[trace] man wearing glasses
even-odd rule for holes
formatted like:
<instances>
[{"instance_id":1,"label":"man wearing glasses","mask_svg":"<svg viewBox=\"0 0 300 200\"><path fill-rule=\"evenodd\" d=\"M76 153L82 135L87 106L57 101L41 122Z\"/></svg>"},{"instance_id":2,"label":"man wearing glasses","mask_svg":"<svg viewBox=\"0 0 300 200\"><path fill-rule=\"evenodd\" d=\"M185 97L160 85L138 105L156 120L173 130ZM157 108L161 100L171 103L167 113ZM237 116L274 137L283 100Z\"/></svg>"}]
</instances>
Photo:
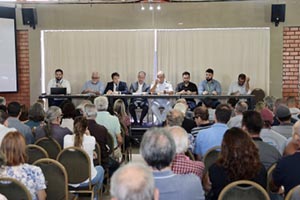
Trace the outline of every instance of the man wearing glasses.
<instances>
[{"instance_id":1,"label":"man wearing glasses","mask_svg":"<svg viewBox=\"0 0 300 200\"><path fill-rule=\"evenodd\" d=\"M93 72L90 80L85 83L82 88L82 92L80 93L84 94L101 95L103 94L104 90L104 84L100 81L100 77L98 72Z\"/></svg>"}]
</instances>

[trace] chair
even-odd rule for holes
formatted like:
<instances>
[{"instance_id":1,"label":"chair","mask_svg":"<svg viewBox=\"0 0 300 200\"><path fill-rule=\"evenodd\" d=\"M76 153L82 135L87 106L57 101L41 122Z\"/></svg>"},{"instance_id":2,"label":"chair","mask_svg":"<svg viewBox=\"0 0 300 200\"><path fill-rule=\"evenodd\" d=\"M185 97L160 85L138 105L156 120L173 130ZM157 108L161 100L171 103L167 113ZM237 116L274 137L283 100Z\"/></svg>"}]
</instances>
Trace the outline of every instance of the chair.
<instances>
[{"instance_id":1,"label":"chair","mask_svg":"<svg viewBox=\"0 0 300 200\"><path fill-rule=\"evenodd\" d=\"M268 194L264 188L258 184L252 181L246 180L239 180L241 181L236 181L229 184L222 190L218 198L218 200L256 200L270 200Z\"/></svg>"},{"instance_id":2,"label":"chair","mask_svg":"<svg viewBox=\"0 0 300 200\"><path fill-rule=\"evenodd\" d=\"M194 155L190 149L188 149L185 153L185 155L189 157L191 161L192 160L195 161L196 160Z\"/></svg>"},{"instance_id":3,"label":"chair","mask_svg":"<svg viewBox=\"0 0 300 200\"><path fill-rule=\"evenodd\" d=\"M49 158L54 159L56 159L58 154L61 150L61 146L60 145L56 140L51 138L44 137L39 139L34 143L39 146L40 146L46 150L49 156Z\"/></svg>"},{"instance_id":4,"label":"chair","mask_svg":"<svg viewBox=\"0 0 300 200\"><path fill-rule=\"evenodd\" d=\"M49 158L48 153L41 147L37 145L31 144L30 144L26 146L26 151L28 159L27 162L28 164L32 164L36 161L43 158Z\"/></svg>"},{"instance_id":5,"label":"chair","mask_svg":"<svg viewBox=\"0 0 300 200\"><path fill-rule=\"evenodd\" d=\"M94 165L96 166L97 165L101 165L101 148L99 143L97 142L96 141L95 149L96 155L97 153L97 157L98 158L94 159Z\"/></svg>"},{"instance_id":6,"label":"chair","mask_svg":"<svg viewBox=\"0 0 300 200\"><path fill-rule=\"evenodd\" d=\"M300 185L298 185L296 186L289 191L285 198L285 200L299 200L300 196Z\"/></svg>"},{"instance_id":7,"label":"chair","mask_svg":"<svg viewBox=\"0 0 300 200\"><path fill-rule=\"evenodd\" d=\"M40 167L45 177L45 178L47 185L46 191L47 195L47 199L52 200L64 200L68 199L68 176L64 166L55 160L47 158L43 158L33 163L33 165Z\"/></svg>"},{"instance_id":8,"label":"chair","mask_svg":"<svg viewBox=\"0 0 300 200\"><path fill-rule=\"evenodd\" d=\"M271 189L273 185L272 182L273 184L273 180L272 175L274 170L276 166L276 163L274 164L268 169L267 174L267 190L270 194L271 190Z\"/></svg>"},{"instance_id":9,"label":"chair","mask_svg":"<svg viewBox=\"0 0 300 200\"><path fill-rule=\"evenodd\" d=\"M0 180L0 193L4 195L8 200L30 200L32 199L31 195L29 191L25 186L24 184L17 180L12 178L6 177L1 177Z\"/></svg>"},{"instance_id":10,"label":"chair","mask_svg":"<svg viewBox=\"0 0 300 200\"><path fill-rule=\"evenodd\" d=\"M203 158L204 166L205 166L204 173L206 173L211 165L215 163L216 159L217 160L220 153L221 146L220 148L220 146L217 146L210 148L206 153Z\"/></svg>"},{"instance_id":11,"label":"chair","mask_svg":"<svg viewBox=\"0 0 300 200\"><path fill-rule=\"evenodd\" d=\"M68 183L71 184L79 184L87 180L88 180L88 187L84 188L80 187L81 188L69 186L69 191L70 193L79 194L85 193L86 194L90 194L91 196L91 200L93 200L94 196L94 188L91 182L91 174L90 159L87 153L83 150L77 147L69 147L64 149L59 153L57 157L57 161L61 163L65 168L67 172L68 176Z\"/></svg>"}]
</instances>

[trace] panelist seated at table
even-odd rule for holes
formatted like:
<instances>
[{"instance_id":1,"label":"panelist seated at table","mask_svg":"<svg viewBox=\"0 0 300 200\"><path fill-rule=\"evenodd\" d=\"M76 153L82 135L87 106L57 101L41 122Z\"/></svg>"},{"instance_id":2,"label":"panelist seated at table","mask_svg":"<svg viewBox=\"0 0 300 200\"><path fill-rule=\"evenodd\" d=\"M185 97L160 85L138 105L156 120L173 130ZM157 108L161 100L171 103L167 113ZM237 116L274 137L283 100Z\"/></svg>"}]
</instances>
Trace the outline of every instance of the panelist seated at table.
<instances>
[{"instance_id":1,"label":"panelist seated at table","mask_svg":"<svg viewBox=\"0 0 300 200\"><path fill-rule=\"evenodd\" d=\"M166 119L167 114L172 108L171 102L167 99L163 98L157 98L153 100L152 103L151 109L157 120L156 123L158 124L162 124ZM160 71L157 74L157 79L155 79L150 88L151 95L152 94L172 94L174 93L173 88L171 84L165 80L165 76L164 72Z\"/></svg>"},{"instance_id":2,"label":"panelist seated at table","mask_svg":"<svg viewBox=\"0 0 300 200\"><path fill-rule=\"evenodd\" d=\"M138 124L136 113L136 109L139 108L143 109L139 120L139 124L142 125L144 117L147 115L149 107L149 104L147 98L139 98L141 97L136 98L132 97L130 102L129 109L129 111L134 121L134 125ZM133 94L140 94L138 95L144 94L148 94L150 89L149 85L145 83L145 80L146 74L144 71L140 71L138 74L138 81L135 82L130 85L129 92Z\"/></svg>"},{"instance_id":3,"label":"panelist seated at table","mask_svg":"<svg viewBox=\"0 0 300 200\"><path fill-rule=\"evenodd\" d=\"M246 95L251 93L249 84L250 78L245 75L246 74L240 73L242 74L239 74L238 79L239 80L232 82L230 86L228 91L228 95Z\"/></svg>"},{"instance_id":4,"label":"panelist seated at table","mask_svg":"<svg viewBox=\"0 0 300 200\"><path fill-rule=\"evenodd\" d=\"M104 88L105 90L104 84L100 81L100 77L98 72L93 72L90 80L86 82L85 83L82 88L82 92L80 93L85 94L96 95L100 95L104 94Z\"/></svg>"},{"instance_id":5,"label":"panelist seated at table","mask_svg":"<svg viewBox=\"0 0 300 200\"><path fill-rule=\"evenodd\" d=\"M192 82L190 82L190 73L186 71L182 73L183 82L179 83L176 88L176 90L175 88L176 94L185 95L196 95L198 94L198 90L196 84ZM192 98L186 98L186 101L190 110L193 110L196 106L196 101Z\"/></svg>"}]
</instances>

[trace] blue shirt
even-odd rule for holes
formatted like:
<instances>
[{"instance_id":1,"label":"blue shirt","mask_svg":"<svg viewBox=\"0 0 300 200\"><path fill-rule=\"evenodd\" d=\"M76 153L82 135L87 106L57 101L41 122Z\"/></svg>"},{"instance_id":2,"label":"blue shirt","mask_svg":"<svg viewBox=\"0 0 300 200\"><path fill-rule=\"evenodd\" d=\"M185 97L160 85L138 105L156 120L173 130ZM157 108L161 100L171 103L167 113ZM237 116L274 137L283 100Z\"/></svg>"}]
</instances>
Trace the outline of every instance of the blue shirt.
<instances>
[{"instance_id":1,"label":"blue shirt","mask_svg":"<svg viewBox=\"0 0 300 200\"><path fill-rule=\"evenodd\" d=\"M200 82L198 89L198 94L201 95L202 95L203 92L206 91L208 92L208 95L212 95L212 92L215 91L217 92L217 95L221 95L222 92L221 85L217 80L213 79L212 80L208 82L207 80L202 80L204 81Z\"/></svg>"},{"instance_id":2,"label":"blue shirt","mask_svg":"<svg viewBox=\"0 0 300 200\"><path fill-rule=\"evenodd\" d=\"M222 140L223 140L223 136L226 131L228 128L226 124L218 123L216 123L209 128L202 130L199 131L196 138L195 153L204 156L207 151L211 148L217 146L221 146Z\"/></svg>"},{"instance_id":3,"label":"blue shirt","mask_svg":"<svg viewBox=\"0 0 300 200\"><path fill-rule=\"evenodd\" d=\"M89 89L90 89L96 92L100 92L100 94L103 94L105 87L104 89L104 85L103 83L99 81L95 84L90 80L86 82L83 86L81 91L83 92L84 90Z\"/></svg>"}]
</instances>

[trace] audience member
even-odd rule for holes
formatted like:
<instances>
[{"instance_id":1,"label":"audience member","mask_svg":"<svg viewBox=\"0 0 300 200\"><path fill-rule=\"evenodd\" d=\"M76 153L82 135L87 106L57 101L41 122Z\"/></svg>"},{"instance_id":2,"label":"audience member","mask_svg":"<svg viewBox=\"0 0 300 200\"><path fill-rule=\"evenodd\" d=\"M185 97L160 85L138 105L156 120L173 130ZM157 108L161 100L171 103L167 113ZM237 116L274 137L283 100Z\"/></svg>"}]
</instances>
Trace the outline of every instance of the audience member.
<instances>
[{"instance_id":1,"label":"audience member","mask_svg":"<svg viewBox=\"0 0 300 200\"><path fill-rule=\"evenodd\" d=\"M152 102L152 104L151 109L156 118L156 124L159 125L163 123L166 119L167 113L172 109L171 102L167 99L163 98L161 99L159 98L155 98ZM164 72L160 71L157 74L157 79L154 80L154 83L151 84L150 91L153 94L158 94L156 95L165 94L173 94L173 88L171 84L165 80L165 76Z\"/></svg>"},{"instance_id":2,"label":"audience member","mask_svg":"<svg viewBox=\"0 0 300 200\"><path fill-rule=\"evenodd\" d=\"M42 126L44 125L45 113L44 108L43 110L43 105L40 103L35 102L29 109L28 113L28 117L29 119L25 124L30 127L33 132L34 132L37 127Z\"/></svg>"},{"instance_id":3,"label":"audience member","mask_svg":"<svg viewBox=\"0 0 300 200\"><path fill-rule=\"evenodd\" d=\"M281 157L281 155L277 149L271 145L263 141L260 136L261 129L263 128L263 120L260 113L259 113L255 111L245 111L243 114L242 127L245 131L249 133L250 136L253 140L257 146L259 151L260 160L263 164L267 170L268 170L270 166L278 161Z\"/></svg>"},{"instance_id":4,"label":"audience member","mask_svg":"<svg viewBox=\"0 0 300 200\"><path fill-rule=\"evenodd\" d=\"M188 135L184 129L179 126L174 126L169 128L168 129L168 130L171 134L175 142L176 150L175 158L173 160L171 166L172 171L176 174L187 174L192 173L196 175L200 178L201 181L202 177L202 174L204 169L204 165L203 162L190 160L185 154L188 148Z\"/></svg>"},{"instance_id":5,"label":"audience member","mask_svg":"<svg viewBox=\"0 0 300 200\"><path fill-rule=\"evenodd\" d=\"M285 156L287 155L291 155L295 153L298 149L298 143L295 137L295 136L300 135L300 120L298 120L293 126L293 136L291 138L287 139L286 145L285 148L283 155Z\"/></svg>"},{"instance_id":6,"label":"audience member","mask_svg":"<svg viewBox=\"0 0 300 200\"><path fill-rule=\"evenodd\" d=\"M182 123L184 119L184 117L183 113L178 110L174 109L173 109L169 111L167 115L166 121L166 125L169 126L182 126Z\"/></svg>"},{"instance_id":7,"label":"audience member","mask_svg":"<svg viewBox=\"0 0 300 200\"><path fill-rule=\"evenodd\" d=\"M215 103L215 102L216 101L211 98L207 97L202 100L203 104L200 106L203 106L207 108L209 113L209 121L212 122L214 121L215 117L215 111L218 104L219 106L219 102ZM229 106L230 108L230 105Z\"/></svg>"},{"instance_id":8,"label":"audience member","mask_svg":"<svg viewBox=\"0 0 300 200\"><path fill-rule=\"evenodd\" d=\"M146 98L142 98L138 97L140 98L131 98L129 107L129 111L134 121L134 125L137 125L138 123L141 125L143 124L143 120L146 115L147 115L149 107L148 99ZM134 94L135 93L140 95L145 93L148 94L150 89L150 86L145 83L145 80L146 74L144 71L140 71L139 73L138 71L138 81L135 82L130 85L130 90L129 88L130 93ZM136 114L136 110L137 108L141 108L142 110L139 120L139 122L138 122Z\"/></svg>"},{"instance_id":9,"label":"audience member","mask_svg":"<svg viewBox=\"0 0 300 200\"><path fill-rule=\"evenodd\" d=\"M279 105L276 110L275 112L275 116L279 122L280 124L276 126L272 126L272 130L273 130L278 133L287 138L290 138L292 135L293 130L292 132L293 123L291 123L291 115L290 111L288 107L284 105Z\"/></svg>"},{"instance_id":10,"label":"audience member","mask_svg":"<svg viewBox=\"0 0 300 200\"><path fill-rule=\"evenodd\" d=\"M140 148L140 152L142 156L148 165L152 168L156 187L159 189L160 195L160 200L181 199L205 199L200 179L196 175L192 174L177 175L172 172L171 167L171 163L175 155L176 149L174 140L170 134L166 129L160 128L155 128L147 130L143 136Z\"/></svg>"},{"instance_id":11,"label":"audience member","mask_svg":"<svg viewBox=\"0 0 300 200\"><path fill-rule=\"evenodd\" d=\"M186 116L186 113L188 108L187 104L181 103L176 103L174 107L175 110L179 110L183 114L184 118L181 126L185 129L187 133L191 133L191 130L195 127L197 126L194 120L190 119L189 120Z\"/></svg>"},{"instance_id":12,"label":"audience member","mask_svg":"<svg viewBox=\"0 0 300 200\"><path fill-rule=\"evenodd\" d=\"M194 127L191 131L191 134L195 137L196 137L199 131L211 127L211 125L214 125L207 119L209 119L209 115L208 110L206 107L196 107L194 110L194 120L197 126L198 127Z\"/></svg>"},{"instance_id":13,"label":"audience member","mask_svg":"<svg viewBox=\"0 0 300 200\"><path fill-rule=\"evenodd\" d=\"M104 85L100 80L100 76L98 72L92 72L91 78L92 79L86 82L85 83L82 88L81 91L82 94L99 95L103 95L104 93Z\"/></svg>"},{"instance_id":14,"label":"audience member","mask_svg":"<svg viewBox=\"0 0 300 200\"><path fill-rule=\"evenodd\" d=\"M32 132L29 126L26 125L22 123L19 119L19 118L21 114L21 105L17 102L10 102L8 105L8 112L9 118L7 119L9 128L14 128L24 135L26 142L26 144L32 144L34 139Z\"/></svg>"},{"instance_id":15,"label":"audience member","mask_svg":"<svg viewBox=\"0 0 300 200\"><path fill-rule=\"evenodd\" d=\"M227 124L228 128L237 127L241 128L241 124L242 118L243 117L242 113L248 110L248 105L245 101L241 100L242 101L239 101L236 105L234 110L235 116L231 118Z\"/></svg>"},{"instance_id":16,"label":"audience member","mask_svg":"<svg viewBox=\"0 0 300 200\"><path fill-rule=\"evenodd\" d=\"M269 110L273 112L274 110L276 98L272 96L267 96L264 98L264 102L266 106Z\"/></svg>"},{"instance_id":17,"label":"audience member","mask_svg":"<svg viewBox=\"0 0 300 200\"><path fill-rule=\"evenodd\" d=\"M260 101L258 101L255 105L255 106L254 110L260 113L261 111L262 110L267 107L265 103L266 102Z\"/></svg>"},{"instance_id":18,"label":"audience member","mask_svg":"<svg viewBox=\"0 0 300 200\"><path fill-rule=\"evenodd\" d=\"M155 185L153 175L149 168L139 163L129 163L118 169L113 175L111 179L111 187L110 192L112 197L111 200L159 200L159 192Z\"/></svg>"},{"instance_id":19,"label":"audience member","mask_svg":"<svg viewBox=\"0 0 300 200\"><path fill-rule=\"evenodd\" d=\"M8 128L8 120L7 122L8 117L9 117L7 113L1 110L0 111L0 145L2 141L6 134L9 132L18 131L14 128Z\"/></svg>"},{"instance_id":20,"label":"audience member","mask_svg":"<svg viewBox=\"0 0 300 200\"><path fill-rule=\"evenodd\" d=\"M62 116L61 127L67 128L71 131L73 131L73 127L75 115L76 115L75 106L71 101L65 101L61 104L60 108L62 109Z\"/></svg>"},{"instance_id":21,"label":"audience member","mask_svg":"<svg viewBox=\"0 0 300 200\"><path fill-rule=\"evenodd\" d=\"M21 113L19 117L20 122L25 123L27 122L29 118L28 117L28 109L26 105L25 104L21 104Z\"/></svg>"},{"instance_id":22,"label":"audience member","mask_svg":"<svg viewBox=\"0 0 300 200\"><path fill-rule=\"evenodd\" d=\"M271 125L273 122L273 113L267 108L263 108L260 113L262 117L264 124L263 122L263 127L260 133L260 137L261 137L263 141L273 146L279 151L282 156L283 154L287 140L285 137L276 132L271 129Z\"/></svg>"},{"instance_id":23,"label":"audience member","mask_svg":"<svg viewBox=\"0 0 300 200\"><path fill-rule=\"evenodd\" d=\"M228 128L227 126L227 122L229 121L231 115L231 111L229 105L225 104L219 104L216 109L215 115L215 119L216 123L214 124L209 128L202 130L200 130L196 138L195 153L196 154L197 154L198 159L201 160L201 159L209 149L216 146L220 146L225 132Z\"/></svg>"},{"instance_id":24,"label":"audience member","mask_svg":"<svg viewBox=\"0 0 300 200\"><path fill-rule=\"evenodd\" d=\"M299 119L298 116L300 113L300 109L297 107L296 98L292 96L289 96L286 101L288 107L291 113L293 119L297 120Z\"/></svg>"},{"instance_id":25,"label":"audience member","mask_svg":"<svg viewBox=\"0 0 300 200\"><path fill-rule=\"evenodd\" d=\"M250 78L245 75L245 74L242 73L238 75L238 80L231 83L231 84L228 91L228 95L243 95L250 94L250 88L249 84Z\"/></svg>"},{"instance_id":26,"label":"audience member","mask_svg":"<svg viewBox=\"0 0 300 200\"><path fill-rule=\"evenodd\" d=\"M1 146L1 151L6 157L6 165L2 166L0 172L0 177L10 177L16 179L25 185L25 186L29 191L33 200L46 200L46 191L45 193L46 185L45 178L40 168L36 166L27 164L26 145L24 136L19 132L9 132L3 139Z\"/></svg>"},{"instance_id":27,"label":"audience member","mask_svg":"<svg viewBox=\"0 0 300 200\"><path fill-rule=\"evenodd\" d=\"M60 108L56 106L51 106L47 111L45 120L46 124L45 125L41 127L37 127L35 131L35 139L37 140L43 137L47 137L53 139L54 139L59 143L62 148L63 146L63 139L65 136L66 135L72 135L72 133L68 128L64 128L60 126L61 121L62 117L62 112Z\"/></svg>"},{"instance_id":28,"label":"audience member","mask_svg":"<svg viewBox=\"0 0 300 200\"><path fill-rule=\"evenodd\" d=\"M6 101L5 97L0 96L0 105L2 105L6 106Z\"/></svg>"},{"instance_id":29,"label":"audience member","mask_svg":"<svg viewBox=\"0 0 300 200\"><path fill-rule=\"evenodd\" d=\"M122 157L122 155L121 150L119 146L121 146L123 142L123 138L122 138L120 125L119 120L117 117L112 115L107 111L108 107L108 101L107 97L103 96L98 96L100 97L95 98L94 103L96 106L98 112L97 113L96 122L101 125L105 127L107 129L113 140L113 148L114 153L113 154L114 158L118 161L121 161Z\"/></svg>"},{"instance_id":30,"label":"audience member","mask_svg":"<svg viewBox=\"0 0 300 200\"><path fill-rule=\"evenodd\" d=\"M191 82L190 81L190 73L186 71L182 73L182 76L183 82L179 83L176 88L176 90L175 88L176 94L185 95L197 95L198 93L198 89L195 83ZM196 107L196 101L192 98L186 98L186 101L189 109L192 110Z\"/></svg>"},{"instance_id":31,"label":"audience member","mask_svg":"<svg viewBox=\"0 0 300 200\"><path fill-rule=\"evenodd\" d=\"M241 129L236 127L233 127L225 132L222 142L221 150L220 155L218 159L209 169L208 176L209 174L209 181L205 178L204 185L209 191L208 195L208 199L217 200L220 193L225 186L232 182L240 180L250 180L255 182L259 184L264 188L266 188L267 180L267 172L265 168L260 161L257 148L250 138L248 134Z\"/></svg>"}]
</instances>

